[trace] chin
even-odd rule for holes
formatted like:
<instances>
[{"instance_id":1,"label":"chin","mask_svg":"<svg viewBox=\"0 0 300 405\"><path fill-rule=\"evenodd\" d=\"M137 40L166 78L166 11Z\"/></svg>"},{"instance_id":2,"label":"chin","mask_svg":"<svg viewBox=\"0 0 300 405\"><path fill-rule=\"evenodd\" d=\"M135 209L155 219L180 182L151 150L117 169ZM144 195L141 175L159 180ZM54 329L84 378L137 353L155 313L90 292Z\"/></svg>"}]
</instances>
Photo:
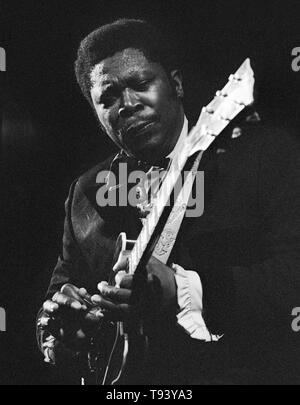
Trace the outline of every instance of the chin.
<instances>
[{"instance_id":1,"label":"chin","mask_svg":"<svg viewBox=\"0 0 300 405\"><path fill-rule=\"evenodd\" d=\"M135 156L146 159L150 161L153 160L151 161L158 160L156 159L164 156L161 156L163 149L163 143L161 139L152 139L148 142L147 142L134 150L133 152Z\"/></svg>"}]
</instances>

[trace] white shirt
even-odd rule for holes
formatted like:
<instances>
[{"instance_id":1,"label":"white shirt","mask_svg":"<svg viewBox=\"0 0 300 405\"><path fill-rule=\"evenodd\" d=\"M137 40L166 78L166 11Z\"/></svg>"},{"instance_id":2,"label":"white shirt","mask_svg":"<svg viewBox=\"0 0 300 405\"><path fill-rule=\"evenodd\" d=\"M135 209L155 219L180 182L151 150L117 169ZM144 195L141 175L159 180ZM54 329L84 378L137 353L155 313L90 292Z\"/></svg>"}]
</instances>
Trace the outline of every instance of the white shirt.
<instances>
[{"instance_id":1,"label":"white shirt","mask_svg":"<svg viewBox=\"0 0 300 405\"><path fill-rule=\"evenodd\" d=\"M203 293L201 279L196 271L186 270L178 264L172 264L172 269L174 270L174 274L177 286L177 300L179 307L179 311L177 314L177 322L184 330L188 334L194 339L203 340L207 342L220 340L221 336L217 335L212 335L209 331L202 316L203 308ZM184 121L181 133L175 146L171 153L166 157L172 159L182 148L184 141L188 134L188 120L184 115ZM148 190L149 185L145 186ZM150 173L152 168L147 172Z\"/></svg>"}]
</instances>

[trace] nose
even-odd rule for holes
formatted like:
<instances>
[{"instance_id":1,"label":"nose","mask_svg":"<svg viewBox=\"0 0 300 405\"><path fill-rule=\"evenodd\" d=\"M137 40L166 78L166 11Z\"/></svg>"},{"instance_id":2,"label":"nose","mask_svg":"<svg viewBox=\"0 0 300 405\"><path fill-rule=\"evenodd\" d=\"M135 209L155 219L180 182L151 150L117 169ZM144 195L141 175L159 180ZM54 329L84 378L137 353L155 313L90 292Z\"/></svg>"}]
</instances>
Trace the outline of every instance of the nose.
<instances>
[{"instance_id":1,"label":"nose","mask_svg":"<svg viewBox=\"0 0 300 405\"><path fill-rule=\"evenodd\" d=\"M126 118L139 111L144 108L139 98L133 90L128 88L125 88L123 92L122 99L119 109L119 116L122 118Z\"/></svg>"}]
</instances>

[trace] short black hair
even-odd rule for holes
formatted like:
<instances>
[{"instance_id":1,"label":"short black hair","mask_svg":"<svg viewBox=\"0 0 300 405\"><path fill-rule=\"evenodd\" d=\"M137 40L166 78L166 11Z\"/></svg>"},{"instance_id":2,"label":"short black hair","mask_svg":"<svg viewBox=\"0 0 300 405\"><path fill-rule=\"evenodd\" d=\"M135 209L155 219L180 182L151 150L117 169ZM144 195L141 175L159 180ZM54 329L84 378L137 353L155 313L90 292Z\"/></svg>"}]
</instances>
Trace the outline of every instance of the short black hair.
<instances>
[{"instance_id":1,"label":"short black hair","mask_svg":"<svg viewBox=\"0 0 300 405\"><path fill-rule=\"evenodd\" d=\"M163 33L151 24L143 20L131 19L119 19L108 24L101 26L92 32L82 40L79 47L75 64L75 75L82 92L92 106L93 105L90 94L91 85L90 74L95 65L99 63L103 60L126 48L134 48L142 51L146 58L150 61L159 63L165 70L168 73L179 66L179 55L176 50L175 40L168 35Z\"/></svg>"}]
</instances>

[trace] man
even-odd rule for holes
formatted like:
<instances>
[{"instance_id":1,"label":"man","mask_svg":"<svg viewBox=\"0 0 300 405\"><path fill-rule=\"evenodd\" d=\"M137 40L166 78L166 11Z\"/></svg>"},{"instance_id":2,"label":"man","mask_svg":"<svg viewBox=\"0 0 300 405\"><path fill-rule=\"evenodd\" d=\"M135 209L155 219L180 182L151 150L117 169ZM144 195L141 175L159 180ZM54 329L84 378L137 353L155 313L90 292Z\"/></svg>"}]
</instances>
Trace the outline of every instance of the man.
<instances>
[{"instance_id":1,"label":"man","mask_svg":"<svg viewBox=\"0 0 300 405\"><path fill-rule=\"evenodd\" d=\"M58 364L85 358L91 342L103 320L130 322L137 317L145 323L150 345L147 370L138 370L135 382L151 384L220 384L296 382L299 378L294 359L298 351L290 325L292 308L299 306L300 220L299 208L300 196L299 181L300 159L299 141L284 133L266 128L256 121L244 120L237 127L229 126L204 155L200 166L205 174L205 211L201 217L184 219L169 261L166 266L152 256L146 266L148 281L141 291L135 280L122 269L117 277L118 287L107 284L113 263L115 241L120 232L126 232L130 239L137 238L141 228L141 211L136 207L103 207L98 204L97 193L103 185L98 183L98 174L104 171L118 175L118 164L126 162L129 171L143 167L147 171L164 164L164 157L171 159L179 152L188 130L182 103L183 94L182 77L172 50L167 41L150 25L140 20L119 20L95 30L81 42L75 67L78 83L95 112L104 131L122 149L119 154L96 166L73 183L67 202L62 254L54 271L43 307L38 318L38 341L46 360ZM66 282L76 286L74 295L59 290ZM113 185L121 192L122 183ZM84 300L89 295L92 307ZM239 136L229 136L238 130Z\"/></svg>"}]
</instances>

